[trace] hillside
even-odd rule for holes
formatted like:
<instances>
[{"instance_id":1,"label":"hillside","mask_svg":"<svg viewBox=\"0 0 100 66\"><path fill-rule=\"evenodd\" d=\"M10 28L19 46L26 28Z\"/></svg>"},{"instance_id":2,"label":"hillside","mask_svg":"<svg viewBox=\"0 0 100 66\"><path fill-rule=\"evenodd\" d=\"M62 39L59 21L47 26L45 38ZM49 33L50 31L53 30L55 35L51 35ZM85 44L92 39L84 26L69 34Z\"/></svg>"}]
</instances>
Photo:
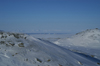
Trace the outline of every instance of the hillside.
<instances>
[{"instance_id":1,"label":"hillside","mask_svg":"<svg viewBox=\"0 0 100 66\"><path fill-rule=\"evenodd\" d=\"M84 65L85 66L100 66L100 60L97 59L84 54L79 53L72 51L71 51L60 46L54 44L48 41L34 38L34 37L29 36L25 34L15 33L4 32L0 32L0 66L80 66Z\"/></svg>"},{"instance_id":2,"label":"hillside","mask_svg":"<svg viewBox=\"0 0 100 66\"><path fill-rule=\"evenodd\" d=\"M96 58L100 59L100 30L98 29L87 29L87 30L80 32L73 36L69 38L64 39L60 39L54 42L54 43L58 45L66 48L71 50L83 53L94 56Z\"/></svg>"}]
</instances>

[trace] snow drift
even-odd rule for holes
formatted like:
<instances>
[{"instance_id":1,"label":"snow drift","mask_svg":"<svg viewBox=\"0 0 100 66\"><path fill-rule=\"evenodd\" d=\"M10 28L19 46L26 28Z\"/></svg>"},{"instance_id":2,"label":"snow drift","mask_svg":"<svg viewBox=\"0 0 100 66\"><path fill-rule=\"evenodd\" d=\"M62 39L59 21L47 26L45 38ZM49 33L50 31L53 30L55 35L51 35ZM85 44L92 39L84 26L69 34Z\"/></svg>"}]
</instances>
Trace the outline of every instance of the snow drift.
<instances>
[{"instance_id":1,"label":"snow drift","mask_svg":"<svg viewBox=\"0 0 100 66\"><path fill-rule=\"evenodd\" d=\"M48 41L34 38L34 37L29 36L25 34L14 33L4 32L0 32L0 66L82 66L80 65L89 66L99 66L100 64L100 60L97 59L84 54L71 51L59 46L52 43Z\"/></svg>"}]
</instances>

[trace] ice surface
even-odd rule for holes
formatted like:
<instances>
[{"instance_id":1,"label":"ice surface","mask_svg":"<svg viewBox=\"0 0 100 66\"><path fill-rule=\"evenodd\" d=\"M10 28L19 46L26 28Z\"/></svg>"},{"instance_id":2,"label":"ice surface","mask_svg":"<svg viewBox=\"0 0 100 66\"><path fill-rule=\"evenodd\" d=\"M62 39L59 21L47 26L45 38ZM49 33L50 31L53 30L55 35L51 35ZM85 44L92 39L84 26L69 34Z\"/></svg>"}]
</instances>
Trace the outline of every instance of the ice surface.
<instances>
[{"instance_id":1,"label":"ice surface","mask_svg":"<svg viewBox=\"0 0 100 66\"><path fill-rule=\"evenodd\" d=\"M59 46L49 41L42 39L37 39L32 36L31 36L24 34L16 33L0 32L0 66L83 66L81 65L86 66L100 66L100 60L96 58L94 58L90 56L85 54L72 51L65 48L61 46Z\"/></svg>"}]
</instances>

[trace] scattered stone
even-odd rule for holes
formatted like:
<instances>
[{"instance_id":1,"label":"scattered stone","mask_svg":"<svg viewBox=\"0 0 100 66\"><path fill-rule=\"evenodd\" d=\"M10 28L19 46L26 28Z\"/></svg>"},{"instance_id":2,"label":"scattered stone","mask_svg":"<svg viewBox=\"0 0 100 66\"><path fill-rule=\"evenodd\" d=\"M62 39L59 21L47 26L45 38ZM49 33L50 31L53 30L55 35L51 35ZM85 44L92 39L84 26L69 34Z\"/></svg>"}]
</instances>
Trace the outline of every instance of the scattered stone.
<instances>
[{"instance_id":1,"label":"scattered stone","mask_svg":"<svg viewBox=\"0 0 100 66\"><path fill-rule=\"evenodd\" d=\"M1 38L4 38L4 36L1 36Z\"/></svg>"},{"instance_id":2,"label":"scattered stone","mask_svg":"<svg viewBox=\"0 0 100 66\"><path fill-rule=\"evenodd\" d=\"M100 63L96 63L99 65L100 65Z\"/></svg>"},{"instance_id":3,"label":"scattered stone","mask_svg":"<svg viewBox=\"0 0 100 66\"><path fill-rule=\"evenodd\" d=\"M39 59L37 58L36 58L37 61L41 63L43 62Z\"/></svg>"},{"instance_id":4,"label":"scattered stone","mask_svg":"<svg viewBox=\"0 0 100 66\"><path fill-rule=\"evenodd\" d=\"M7 47L11 45L6 44Z\"/></svg>"},{"instance_id":5,"label":"scattered stone","mask_svg":"<svg viewBox=\"0 0 100 66\"><path fill-rule=\"evenodd\" d=\"M26 39L26 38L27 37L23 38Z\"/></svg>"},{"instance_id":6,"label":"scattered stone","mask_svg":"<svg viewBox=\"0 0 100 66\"><path fill-rule=\"evenodd\" d=\"M24 47L24 43L21 43L17 45L20 47Z\"/></svg>"},{"instance_id":7,"label":"scattered stone","mask_svg":"<svg viewBox=\"0 0 100 66\"><path fill-rule=\"evenodd\" d=\"M17 55L19 53L14 53Z\"/></svg>"},{"instance_id":8,"label":"scattered stone","mask_svg":"<svg viewBox=\"0 0 100 66\"><path fill-rule=\"evenodd\" d=\"M14 44L8 43L12 46L16 45Z\"/></svg>"},{"instance_id":9,"label":"scattered stone","mask_svg":"<svg viewBox=\"0 0 100 66\"><path fill-rule=\"evenodd\" d=\"M50 62L52 60L48 59L47 62Z\"/></svg>"},{"instance_id":10,"label":"scattered stone","mask_svg":"<svg viewBox=\"0 0 100 66\"><path fill-rule=\"evenodd\" d=\"M14 56L13 54L12 56Z\"/></svg>"},{"instance_id":11,"label":"scattered stone","mask_svg":"<svg viewBox=\"0 0 100 66\"><path fill-rule=\"evenodd\" d=\"M14 37L18 39L19 38L19 34L16 34L12 33Z\"/></svg>"},{"instance_id":12,"label":"scattered stone","mask_svg":"<svg viewBox=\"0 0 100 66\"><path fill-rule=\"evenodd\" d=\"M91 55L91 57L94 57L94 55Z\"/></svg>"},{"instance_id":13,"label":"scattered stone","mask_svg":"<svg viewBox=\"0 0 100 66\"><path fill-rule=\"evenodd\" d=\"M28 61L28 59L25 60Z\"/></svg>"},{"instance_id":14,"label":"scattered stone","mask_svg":"<svg viewBox=\"0 0 100 66\"><path fill-rule=\"evenodd\" d=\"M1 44L4 44L6 42L4 41L0 41Z\"/></svg>"},{"instance_id":15,"label":"scattered stone","mask_svg":"<svg viewBox=\"0 0 100 66\"><path fill-rule=\"evenodd\" d=\"M59 66L63 66L61 65L59 64Z\"/></svg>"},{"instance_id":16,"label":"scattered stone","mask_svg":"<svg viewBox=\"0 0 100 66\"><path fill-rule=\"evenodd\" d=\"M84 65L79 61L78 62L80 65Z\"/></svg>"}]
</instances>

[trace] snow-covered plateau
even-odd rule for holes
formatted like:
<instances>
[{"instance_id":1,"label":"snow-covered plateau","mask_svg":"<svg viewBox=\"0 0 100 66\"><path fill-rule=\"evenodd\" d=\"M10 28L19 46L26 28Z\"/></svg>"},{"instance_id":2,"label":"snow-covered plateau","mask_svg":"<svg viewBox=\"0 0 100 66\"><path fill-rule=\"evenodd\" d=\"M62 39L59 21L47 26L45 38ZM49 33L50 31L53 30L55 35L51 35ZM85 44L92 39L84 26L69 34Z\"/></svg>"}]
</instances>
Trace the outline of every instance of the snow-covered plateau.
<instances>
[{"instance_id":1,"label":"snow-covered plateau","mask_svg":"<svg viewBox=\"0 0 100 66\"><path fill-rule=\"evenodd\" d=\"M60 39L54 42L54 43L47 40L34 38L33 36L25 34L18 33L2 32L1 30L0 35L0 66L100 66L100 48L99 50L100 44L100 30L96 29L94 30L88 30L80 33L70 38L64 39ZM90 48L93 51L98 50L94 53L92 53L90 52ZM83 50L87 50L83 48L88 48L89 50L89 51L84 52L86 51ZM78 50L79 51L74 51L74 50ZM95 58L94 56L95 54Z\"/></svg>"}]
</instances>

